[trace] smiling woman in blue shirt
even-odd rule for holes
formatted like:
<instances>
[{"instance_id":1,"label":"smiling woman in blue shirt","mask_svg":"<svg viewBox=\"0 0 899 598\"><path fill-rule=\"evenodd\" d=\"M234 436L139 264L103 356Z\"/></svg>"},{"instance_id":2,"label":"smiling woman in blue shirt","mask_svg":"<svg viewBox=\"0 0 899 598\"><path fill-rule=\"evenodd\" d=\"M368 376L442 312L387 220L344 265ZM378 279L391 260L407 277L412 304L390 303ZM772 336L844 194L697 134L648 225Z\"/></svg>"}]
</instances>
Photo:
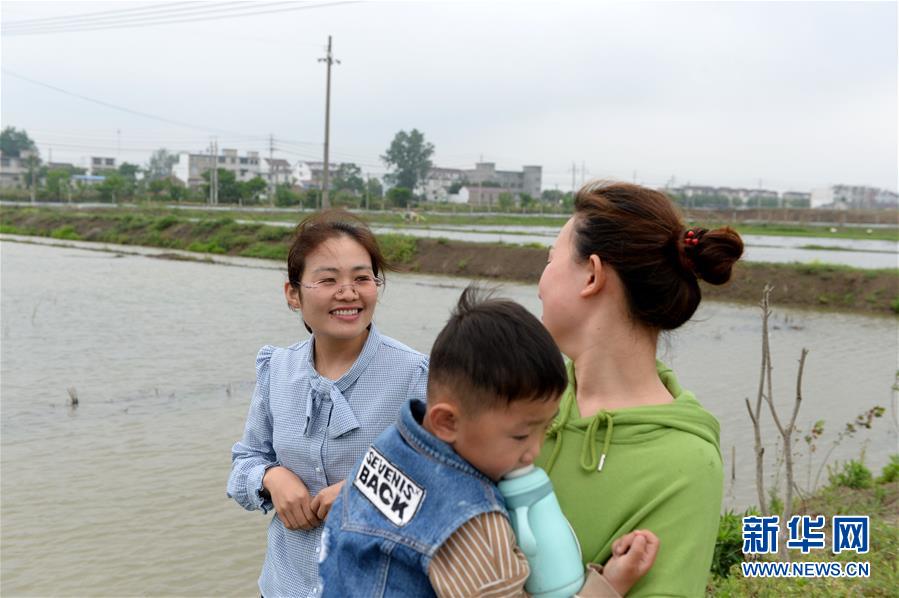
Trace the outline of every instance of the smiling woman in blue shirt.
<instances>
[{"instance_id":1,"label":"smiling woman in blue shirt","mask_svg":"<svg viewBox=\"0 0 899 598\"><path fill-rule=\"evenodd\" d=\"M284 286L285 300L312 337L286 348L264 346L256 358L257 380L243 436L234 446L227 494L247 510L276 511L269 524L267 553L259 580L259 589L264 597L289 596L314 596L318 582L318 558L322 523L354 465L377 436L396 420L401 405L410 398L426 398L428 357L380 333L372 322L385 269L389 268L370 229L360 220L342 211L328 211L309 217L297 226L288 256L288 280Z\"/></svg>"}]
</instances>

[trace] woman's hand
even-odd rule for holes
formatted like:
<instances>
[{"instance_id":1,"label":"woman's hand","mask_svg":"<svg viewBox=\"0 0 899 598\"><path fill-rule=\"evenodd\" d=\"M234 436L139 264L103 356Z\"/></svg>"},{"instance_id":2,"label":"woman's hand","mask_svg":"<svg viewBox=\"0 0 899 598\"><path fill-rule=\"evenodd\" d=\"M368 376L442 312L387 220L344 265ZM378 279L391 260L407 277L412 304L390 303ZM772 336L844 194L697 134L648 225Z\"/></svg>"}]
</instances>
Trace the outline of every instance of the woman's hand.
<instances>
[{"instance_id":1,"label":"woman's hand","mask_svg":"<svg viewBox=\"0 0 899 598\"><path fill-rule=\"evenodd\" d=\"M287 468L282 466L276 466L267 470L262 480L263 488L269 492L277 514L287 529L294 530L300 529L306 530L319 526L322 518L318 517L311 505L312 499L308 490L300 478Z\"/></svg>"},{"instance_id":2,"label":"woman's hand","mask_svg":"<svg viewBox=\"0 0 899 598\"><path fill-rule=\"evenodd\" d=\"M311 507L317 516L322 522L326 518L333 504L345 483L345 480L322 489L312 500Z\"/></svg>"},{"instance_id":3,"label":"woman's hand","mask_svg":"<svg viewBox=\"0 0 899 598\"><path fill-rule=\"evenodd\" d=\"M634 584L649 571L653 564L659 549L659 539L651 532L647 530L636 530L614 541L612 545L612 556L603 568L603 575L621 596L625 596Z\"/></svg>"}]
</instances>

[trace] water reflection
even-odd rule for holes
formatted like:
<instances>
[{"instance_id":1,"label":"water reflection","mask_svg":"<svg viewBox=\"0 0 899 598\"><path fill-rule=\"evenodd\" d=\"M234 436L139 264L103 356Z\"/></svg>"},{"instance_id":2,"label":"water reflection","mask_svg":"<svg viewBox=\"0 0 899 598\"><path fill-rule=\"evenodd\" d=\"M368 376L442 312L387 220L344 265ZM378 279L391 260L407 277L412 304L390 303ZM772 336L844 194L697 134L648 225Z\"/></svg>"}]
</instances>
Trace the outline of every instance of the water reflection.
<instances>
[{"instance_id":1,"label":"water reflection","mask_svg":"<svg viewBox=\"0 0 899 598\"><path fill-rule=\"evenodd\" d=\"M148 258L162 251L129 247L107 252L3 242L0 246L2 281L2 413L0 417L0 465L2 469L2 593L6 595L253 595L265 545L266 516L244 512L224 496L231 444L240 436L253 386L255 353L265 342L284 346L306 336L300 321L284 305L280 264L223 257L218 265ZM846 422L874 404L889 406L897 352L896 322L892 319L777 310L772 333L777 403L787 406L792 399L796 363L802 346L810 347L800 426L825 418L827 443ZM680 378L721 421L726 472L730 471L731 447L736 447L736 482L728 487L730 503L740 506L754 502L751 431L743 400L755 396L759 361L758 309L708 302L689 325L664 340L659 355L676 369ZM390 274L376 319L383 332L427 352L467 280L447 277ZM878 469L896 447L895 429L882 420L839 448L834 458L856 457L866 441L868 465ZM507 284L502 292L540 314L535 285ZM80 406L72 411L67 388L76 388Z\"/></svg>"}]
</instances>

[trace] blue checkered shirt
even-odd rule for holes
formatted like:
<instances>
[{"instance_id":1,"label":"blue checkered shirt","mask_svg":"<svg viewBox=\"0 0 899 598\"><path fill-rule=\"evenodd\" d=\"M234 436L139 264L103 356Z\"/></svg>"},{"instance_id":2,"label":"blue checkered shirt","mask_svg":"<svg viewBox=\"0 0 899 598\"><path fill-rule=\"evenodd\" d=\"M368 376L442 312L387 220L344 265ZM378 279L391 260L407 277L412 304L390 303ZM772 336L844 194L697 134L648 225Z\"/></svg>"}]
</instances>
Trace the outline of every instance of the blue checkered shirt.
<instances>
[{"instance_id":1,"label":"blue checkered shirt","mask_svg":"<svg viewBox=\"0 0 899 598\"><path fill-rule=\"evenodd\" d=\"M410 398L424 399L426 395L428 357L380 333L372 324L368 338L358 358L348 372L335 381L320 376L313 367L313 338L287 348L263 347L256 358L257 381L243 437L232 449L232 468L226 493L247 510L261 509L265 514L274 506L261 495L263 475L268 468L278 465L285 466L299 476L313 496L324 488L347 478L358 460L378 435L395 421L402 404ZM322 526L307 531L286 529L276 515L269 524L267 554L259 580L260 592L268 598L314 596L318 582L318 558Z\"/></svg>"}]
</instances>

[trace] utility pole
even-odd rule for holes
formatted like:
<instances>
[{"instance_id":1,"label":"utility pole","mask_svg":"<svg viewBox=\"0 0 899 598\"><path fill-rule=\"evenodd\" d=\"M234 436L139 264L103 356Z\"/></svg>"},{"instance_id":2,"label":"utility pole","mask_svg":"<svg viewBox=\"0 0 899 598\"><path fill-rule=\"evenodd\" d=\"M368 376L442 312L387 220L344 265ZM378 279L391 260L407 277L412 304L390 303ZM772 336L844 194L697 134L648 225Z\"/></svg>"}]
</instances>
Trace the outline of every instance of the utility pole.
<instances>
[{"instance_id":1,"label":"utility pole","mask_svg":"<svg viewBox=\"0 0 899 598\"><path fill-rule=\"evenodd\" d=\"M274 196L275 192L274 173L273 148L274 141L273 140L273 136L270 132L270 144L269 151L270 149L269 164L269 193L270 205L274 207Z\"/></svg>"},{"instance_id":2,"label":"utility pole","mask_svg":"<svg viewBox=\"0 0 899 598\"><path fill-rule=\"evenodd\" d=\"M211 166L209 172L209 205L213 205L214 185L214 172L216 165L216 161L215 157L213 143L210 139L209 153L210 151L210 162Z\"/></svg>"},{"instance_id":3,"label":"utility pole","mask_svg":"<svg viewBox=\"0 0 899 598\"><path fill-rule=\"evenodd\" d=\"M29 157L29 161L31 168L31 188L30 203L35 204L36 202L36 164L35 155L33 152Z\"/></svg>"},{"instance_id":4,"label":"utility pole","mask_svg":"<svg viewBox=\"0 0 899 598\"><path fill-rule=\"evenodd\" d=\"M583 186L585 182L586 172L585 162L583 161L582 160L581 173L581 186Z\"/></svg>"},{"instance_id":5,"label":"utility pole","mask_svg":"<svg viewBox=\"0 0 899 598\"><path fill-rule=\"evenodd\" d=\"M370 190L370 179L371 181L370 173L366 173L365 197L365 208L367 212L369 210Z\"/></svg>"},{"instance_id":6,"label":"utility pole","mask_svg":"<svg viewBox=\"0 0 899 598\"><path fill-rule=\"evenodd\" d=\"M572 175L572 193L573 195L576 191L576 174L577 170L576 168L576 164L573 160L571 169Z\"/></svg>"},{"instance_id":7,"label":"utility pole","mask_svg":"<svg viewBox=\"0 0 899 598\"><path fill-rule=\"evenodd\" d=\"M320 58L318 62L325 62L327 66L326 83L326 101L325 124L324 153L323 178L321 200L321 208L326 209L330 208L330 203L328 195L329 175L329 137L330 103L331 67L333 63L340 64L340 61L333 58L332 51L332 38L329 34L328 39L327 54L325 58Z\"/></svg>"},{"instance_id":8,"label":"utility pole","mask_svg":"<svg viewBox=\"0 0 899 598\"><path fill-rule=\"evenodd\" d=\"M218 148L217 139L213 141L214 153L213 175L214 186L213 184L214 193L213 197L214 205L218 205L219 201L219 189L218 160Z\"/></svg>"}]
</instances>

